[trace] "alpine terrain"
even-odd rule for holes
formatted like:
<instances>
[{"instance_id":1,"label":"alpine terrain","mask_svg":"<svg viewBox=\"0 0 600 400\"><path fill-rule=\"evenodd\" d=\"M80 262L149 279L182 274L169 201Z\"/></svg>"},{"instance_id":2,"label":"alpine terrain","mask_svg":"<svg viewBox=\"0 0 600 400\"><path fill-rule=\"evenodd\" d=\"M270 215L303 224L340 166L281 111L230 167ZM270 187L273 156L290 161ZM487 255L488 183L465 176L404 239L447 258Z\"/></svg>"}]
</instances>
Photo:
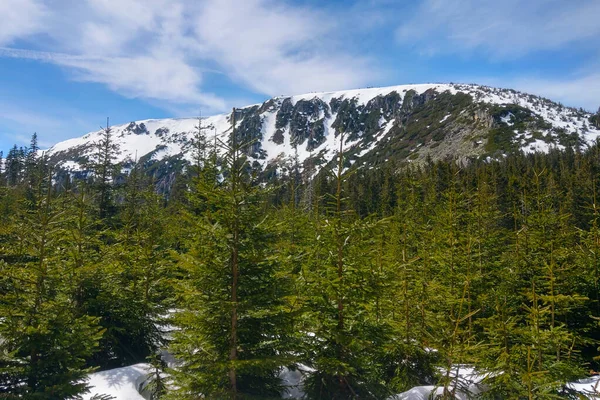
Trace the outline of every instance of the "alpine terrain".
<instances>
[{"instance_id":1,"label":"alpine terrain","mask_svg":"<svg viewBox=\"0 0 600 400\"><path fill-rule=\"evenodd\" d=\"M581 109L570 108L541 97L512 90L465 84L418 84L276 97L262 103L235 109L236 132L240 140L251 144L245 150L254 166L266 172L272 172L296 157L309 173L317 171L334 159L340 147L339 140L343 137L346 166L373 167L390 160L401 162L421 163L426 160L485 158L495 158L519 150L526 152L547 152L550 148L585 147L600 137L600 124L593 115ZM232 131L232 113L203 118L200 122L197 118L179 119L145 120L112 127L113 137L121 152L117 159L125 167L139 161L158 178L168 178L169 174L192 159L193 139L200 128L208 147L220 141L226 142ZM102 130L56 144L47 151L51 161L72 172L84 170L96 151L96 144L102 136Z\"/></svg>"},{"instance_id":2,"label":"alpine terrain","mask_svg":"<svg viewBox=\"0 0 600 400\"><path fill-rule=\"evenodd\" d=\"M35 133L28 148L14 146L0 162L0 399L171 400L325 400L600 399L600 156L600 117L532 95L477 85L423 84L280 97L209 118L146 120L110 127L40 150Z\"/></svg>"}]
</instances>

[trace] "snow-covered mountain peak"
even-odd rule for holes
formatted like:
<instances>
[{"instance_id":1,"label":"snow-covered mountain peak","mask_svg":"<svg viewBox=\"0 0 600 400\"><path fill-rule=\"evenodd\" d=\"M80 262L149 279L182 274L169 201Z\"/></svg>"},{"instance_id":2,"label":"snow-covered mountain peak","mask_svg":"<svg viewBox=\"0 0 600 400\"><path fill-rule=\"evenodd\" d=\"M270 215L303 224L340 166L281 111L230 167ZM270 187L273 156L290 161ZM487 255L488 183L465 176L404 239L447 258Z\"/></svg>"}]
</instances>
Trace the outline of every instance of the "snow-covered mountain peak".
<instances>
[{"instance_id":1,"label":"snow-covered mountain peak","mask_svg":"<svg viewBox=\"0 0 600 400\"><path fill-rule=\"evenodd\" d=\"M317 170L336 156L340 140L343 135L348 162L373 166L387 160L417 162L426 158L462 157L478 157L520 149L527 151L547 151L550 147L584 146L600 136L600 130L585 111L566 107L541 97L511 90L468 84L428 83L275 97L260 104L236 109L236 133L245 139L255 139L255 143L247 151L248 156L264 169L296 155L305 166L311 165ZM168 158L191 159L191 141L198 129L198 118L148 119L112 127L113 138L121 150L117 161L128 163L143 159L147 162L160 162ZM56 144L47 151L53 160L70 170L76 170L93 156L102 131L97 131ZM202 118L202 131L208 141L215 136L225 141L231 133L231 113Z\"/></svg>"}]
</instances>

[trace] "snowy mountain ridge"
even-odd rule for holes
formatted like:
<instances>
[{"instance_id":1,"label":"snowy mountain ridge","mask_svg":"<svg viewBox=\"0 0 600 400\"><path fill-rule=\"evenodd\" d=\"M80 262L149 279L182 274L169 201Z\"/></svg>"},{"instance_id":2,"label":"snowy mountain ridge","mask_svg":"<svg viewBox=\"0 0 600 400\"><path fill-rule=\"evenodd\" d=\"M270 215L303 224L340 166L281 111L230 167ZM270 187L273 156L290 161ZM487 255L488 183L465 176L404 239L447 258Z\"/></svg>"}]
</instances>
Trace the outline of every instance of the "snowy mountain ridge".
<instances>
[{"instance_id":1,"label":"snowy mountain ridge","mask_svg":"<svg viewBox=\"0 0 600 400\"><path fill-rule=\"evenodd\" d=\"M338 152L340 133L344 138L344 147L350 166L356 162L372 166L391 160L417 162L429 157L435 159L450 157L481 157L520 149L527 152L546 151L553 147L586 146L600 137L600 128L594 125L588 112L567 107L540 97L512 90L467 84L416 84L276 97L259 104L236 109L236 131L241 139L256 141L247 151L249 158L264 170L297 155L300 162L318 169L332 160ZM113 136L121 151L116 161L126 164L139 160L151 163L159 163L170 159L191 160L191 142L198 129L198 118L178 119L149 119L111 127ZM50 158L66 170L77 171L93 156L102 131L95 131L78 138L60 142L46 151ZM231 133L231 113L201 119L202 131L209 145L216 138L226 141Z\"/></svg>"}]
</instances>

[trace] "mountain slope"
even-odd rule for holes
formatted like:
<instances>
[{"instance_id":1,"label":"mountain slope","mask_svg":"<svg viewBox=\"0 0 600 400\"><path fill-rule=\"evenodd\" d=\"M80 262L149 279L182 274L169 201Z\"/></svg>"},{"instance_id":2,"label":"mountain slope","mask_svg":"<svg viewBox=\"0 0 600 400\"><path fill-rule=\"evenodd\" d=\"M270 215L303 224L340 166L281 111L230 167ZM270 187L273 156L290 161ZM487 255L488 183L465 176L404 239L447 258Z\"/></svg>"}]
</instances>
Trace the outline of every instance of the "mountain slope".
<instances>
[{"instance_id":1,"label":"mountain slope","mask_svg":"<svg viewBox=\"0 0 600 400\"><path fill-rule=\"evenodd\" d=\"M240 139L253 141L247 152L254 165L265 170L274 168L297 155L300 162L317 170L334 158L339 148L340 133L343 133L347 163L372 167L388 160L418 162L427 159L482 157L496 157L504 153L521 149L526 152L545 151L552 147L585 146L600 136L600 131L591 115L584 111L566 107L546 99L508 89L500 89L476 85L452 84L419 84L277 97L260 104L236 109L236 129ZM118 158L126 167L136 160L143 161L147 167L163 171L166 165L181 165L191 158L191 142L199 121L193 118L138 121L113 127L114 138L122 150ZM100 131L89 133L82 137L58 143L47 151L52 161L71 171L83 170L95 153L95 143L101 138ZM222 114L203 119L201 124L208 143L213 143L215 137L225 142L231 133L231 114Z\"/></svg>"}]
</instances>

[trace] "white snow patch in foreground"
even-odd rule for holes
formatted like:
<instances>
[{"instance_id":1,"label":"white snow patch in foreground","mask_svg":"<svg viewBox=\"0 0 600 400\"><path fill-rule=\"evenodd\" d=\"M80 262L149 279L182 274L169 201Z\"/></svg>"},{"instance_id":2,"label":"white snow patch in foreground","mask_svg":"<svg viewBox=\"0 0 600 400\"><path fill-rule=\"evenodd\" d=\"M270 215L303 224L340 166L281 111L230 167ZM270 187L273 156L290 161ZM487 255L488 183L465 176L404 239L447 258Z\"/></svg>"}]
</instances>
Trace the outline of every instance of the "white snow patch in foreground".
<instances>
[{"instance_id":1,"label":"white snow patch in foreground","mask_svg":"<svg viewBox=\"0 0 600 400\"><path fill-rule=\"evenodd\" d=\"M453 378L453 384L450 385L449 390L454 392L457 400L465 400L469 399L474 395L481 393L483 388L481 381L485 378L485 374L481 374L471 367L466 365L455 365L451 371L449 376ZM391 397L387 400L426 400L431 398L432 392L437 396L442 396L444 391L443 387L430 386L421 386L415 387L406 392Z\"/></svg>"},{"instance_id":2,"label":"white snow patch in foreground","mask_svg":"<svg viewBox=\"0 0 600 400\"><path fill-rule=\"evenodd\" d=\"M456 400L466 400L470 399L475 395L485 392L486 388L482 383L485 375L477 372L473 368L466 366L461 366L458 373L460 384L456 391ZM429 400L435 393L434 397L443 395L443 387L430 386L421 386L415 387L407 391L388 398L387 400ZM600 400L600 376L596 376L587 378L574 382L568 383L567 387L580 393L590 400ZM450 375L455 376L456 370ZM450 390L454 389L452 384Z\"/></svg>"},{"instance_id":3,"label":"white snow patch in foreground","mask_svg":"<svg viewBox=\"0 0 600 400\"><path fill-rule=\"evenodd\" d=\"M284 393L282 398L287 399L301 399L304 395L303 388L303 382L306 374L315 371L315 370L307 366L300 364L295 370L291 370L287 368L283 368L280 374L280 378L282 379L283 386L287 389Z\"/></svg>"},{"instance_id":4,"label":"white snow patch in foreground","mask_svg":"<svg viewBox=\"0 0 600 400\"><path fill-rule=\"evenodd\" d=\"M91 388L90 392L82 396L84 400L89 400L95 395L108 395L112 396L117 400L145 400L138 390L145 382L149 373L150 364L141 363L134 365L90 374L88 383Z\"/></svg>"},{"instance_id":5,"label":"white snow patch in foreground","mask_svg":"<svg viewBox=\"0 0 600 400\"><path fill-rule=\"evenodd\" d=\"M150 365L142 363L126 367L89 374L90 393L83 395L83 400L89 400L95 395L111 395L117 400L146 400L138 391L144 384L150 371ZM480 383L485 376L477 372L469 366L460 366L458 372L459 379L461 383L456 391L456 399L465 400L485 390L485 386ZM297 369L293 371L286 368L283 369L280 376L288 389L287 393L283 394L283 399L294 399L301 398L303 394L302 387L305 374L313 370L307 366L299 365ZM433 392L439 395L443 394L443 388L429 385L415 387L407 391L388 398L388 400L428 400ZM588 399L600 399L600 376L596 376L570 383L566 386L587 396ZM456 368L451 374L456 376Z\"/></svg>"},{"instance_id":6,"label":"white snow patch in foreground","mask_svg":"<svg viewBox=\"0 0 600 400\"><path fill-rule=\"evenodd\" d=\"M583 379L573 383L569 383L567 386L571 389L575 390L580 393L585 394L590 399L600 399L600 376L596 376L584 379Z\"/></svg>"},{"instance_id":7,"label":"white snow patch in foreground","mask_svg":"<svg viewBox=\"0 0 600 400\"><path fill-rule=\"evenodd\" d=\"M91 388L89 393L83 395L83 400L89 400L96 395L108 395L112 396L117 400L146 400L139 392L146 382L148 374L150 373L150 365L145 363L141 363L134 365L90 374L88 383ZM309 367L302 365L298 365L297 369L293 370L286 368L282 370L280 376L287 390L283 395L282 399L298 399L303 396L302 385L305 374L313 370Z\"/></svg>"},{"instance_id":8,"label":"white snow patch in foreground","mask_svg":"<svg viewBox=\"0 0 600 400\"><path fill-rule=\"evenodd\" d=\"M396 395L392 397L388 398L388 400L428 400L431 398L431 394L435 392L435 396L443 396L443 387L427 386L418 386L420 387L415 387L404 393ZM456 390L455 396L457 400L466 400L470 399L475 395L481 393L478 385L473 384L469 388L468 393Z\"/></svg>"}]
</instances>

